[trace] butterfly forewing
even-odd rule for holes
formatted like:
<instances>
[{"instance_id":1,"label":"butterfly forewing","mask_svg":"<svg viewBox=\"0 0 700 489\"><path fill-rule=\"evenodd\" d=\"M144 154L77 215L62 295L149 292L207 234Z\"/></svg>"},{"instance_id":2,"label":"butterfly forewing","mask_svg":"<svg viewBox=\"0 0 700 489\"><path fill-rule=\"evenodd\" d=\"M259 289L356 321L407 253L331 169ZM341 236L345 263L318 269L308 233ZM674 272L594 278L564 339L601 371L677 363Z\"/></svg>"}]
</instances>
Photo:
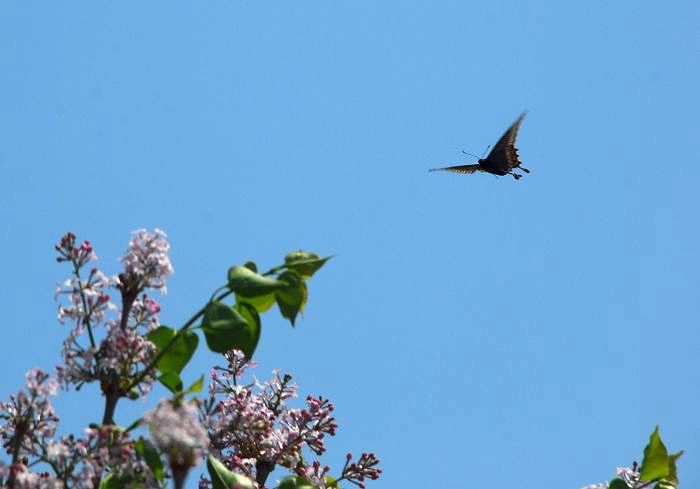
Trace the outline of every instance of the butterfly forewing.
<instances>
[{"instance_id":1,"label":"butterfly forewing","mask_svg":"<svg viewBox=\"0 0 700 489\"><path fill-rule=\"evenodd\" d=\"M430 169L429 171L443 171L457 173L467 174L471 174L479 170L479 164L473 164L471 165L460 165L447 167Z\"/></svg>"},{"instance_id":2,"label":"butterfly forewing","mask_svg":"<svg viewBox=\"0 0 700 489\"><path fill-rule=\"evenodd\" d=\"M494 169L503 172L507 172L520 165L518 158L517 150L514 146L518 131L526 113L522 113L499 140L489 154L485 159L485 164Z\"/></svg>"}]
</instances>

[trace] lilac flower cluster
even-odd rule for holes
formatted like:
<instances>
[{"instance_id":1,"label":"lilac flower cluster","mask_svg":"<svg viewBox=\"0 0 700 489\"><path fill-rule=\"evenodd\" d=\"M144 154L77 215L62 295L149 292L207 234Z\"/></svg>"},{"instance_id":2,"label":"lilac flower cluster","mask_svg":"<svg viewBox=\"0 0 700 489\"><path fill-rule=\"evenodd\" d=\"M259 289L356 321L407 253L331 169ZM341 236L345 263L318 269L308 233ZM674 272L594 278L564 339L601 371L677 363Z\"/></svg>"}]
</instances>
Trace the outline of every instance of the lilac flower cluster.
<instances>
[{"instance_id":1,"label":"lilac flower cluster","mask_svg":"<svg viewBox=\"0 0 700 489\"><path fill-rule=\"evenodd\" d=\"M59 420L48 398L57 393L58 381L39 369L32 369L26 375L26 389L20 389L18 393L10 397L10 402L0 402L0 436L3 446L12 457L12 463L8 468L0 463L0 487L29 488L63 488L90 489L98 486L107 469L123 478L140 481L144 487L158 487L144 462L135 457L134 444L128 433L113 426L85 429L85 438L76 438L72 435L53 439ZM38 463L47 464L55 473L32 472L30 468Z\"/></svg>"},{"instance_id":2,"label":"lilac flower cluster","mask_svg":"<svg viewBox=\"0 0 700 489\"><path fill-rule=\"evenodd\" d=\"M162 400L155 409L145 414L144 419L149 425L150 432L155 444L169 459L171 467L175 466L187 468L198 465L202 458L209 444L209 439L206 430L197 418L198 409L194 402L182 400L175 402L167 400Z\"/></svg>"},{"instance_id":3,"label":"lilac flower cluster","mask_svg":"<svg viewBox=\"0 0 700 489\"><path fill-rule=\"evenodd\" d=\"M204 403L202 419L207 423L212 450L218 452L229 468L253 479L262 487L268 475L278 465L292 469L300 476L321 488L325 488L325 475L330 469L315 461L307 465L304 460L303 452L304 447L318 456L325 452L324 437L336 435L337 424L331 414L334 409L333 403L321 397L306 396L306 408L292 408L287 405L287 400L297 396L297 386L291 382L292 378L289 374L282 375L277 371L273 371L273 378L261 384L257 379L249 385L239 385L238 381L246 366L246 360L242 352L232 351L225 356L229 362L228 367L216 367L211 371L210 400ZM356 484L363 488L365 478L377 479L382 470L375 467L379 462L373 454L364 454L357 462L351 464L348 458L340 478ZM215 400L216 395L223 395L223 399Z\"/></svg>"},{"instance_id":4,"label":"lilac flower cluster","mask_svg":"<svg viewBox=\"0 0 700 489\"><path fill-rule=\"evenodd\" d=\"M338 480L347 480L357 485L362 489L365 489L364 479L369 479L374 480L378 479L382 472L382 470L376 467L380 462L374 453L363 453L357 462L352 462L352 454L348 452L346 459L346 463L343 469L341 476Z\"/></svg>"},{"instance_id":5,"label":"lilac flower cluster","mask_svg":"<svg viewBox=\"0 0 700 489\"><path fill-rule=\"evenodd\" d=\"M129 243L127 251L122 259L124 267L124 273L119 277L122 284L137 282L141 288L149 288L158 289L166 293L166 278L174 272L168 254L170 245L167 240L167 235L161 230L157 228L153 234L143 228L132 233L132 238Z\"/></svg>"},{"instance_id":6,"label":"lilac flower cluster","mask_svg":"<svg viewBox=\"0 0 700 489\"><path fill-rule=\"evenodd\" d=\"M306 463L305 455L322 455L325 451L325 438L336 434L337 424L332 414L335 406L326 398L307 396L304 408L291 408L286 403L298 393L291 376L274 371L272 379L261 383L255 378L247 385L239 384L247 368L255 366L239 350L226 353L227 366L213 368L208 400L202 402L185 400L181 392L171 400L163 400L142 418L148 426L153 443L131 439L130 432L116 426L114 416L117 403L123 397L135 398L147 394L155 380L156 347L147 337L159 324L160 304L145 293L148 287L165 293L166 280L173 271L168 254L169 246L165 233L157 229L153 233L143 230L135 231L122 260L124 271L111 278L90 264L98 258L89 240L78 245L74 233L66 233L56 246L58 262L72 265L71 277L56 289L60 324L71 323L72 327L62 347L63 364L56 367L57 379L36 368L27 373L26 386L6 402L0 402L0 443L13 460L8 464L0 460L0 488L23 489L94 489L98 487L140 487L144 489L162 489L166 476L172 479L175 489L182 489L190 468L199 464L205 454L210 451L230 469L253 479L258 489L264 489L267 476L279 465L321 489L329 487L327 475L330 469L316 460ZM106 402L102 425L91 424L81 437L56 435L59 420L49 399L57 393L58 386L79 388L88 382L98 382ZM365 480L379 478L378 459L372 454L363 454L355 463L349 454L338 481L347 480L363 489ZM120 293L121 305L119 310L110 300L109 290ZM201 479L200 488L211 488L211 481ZM159 456L168 460L168 470L164 470Z\"/></svg>"},{"instance_id":7,"label":"lilac flower cluster","mask_svg":"<svg viewBox=\"0 0 700 489\"><path fill-rule=\"evenodd\" d=\"M156 348L145 336L158 325L159 303L142 292L148 287L164 290L166 277L173 272L167 253L169 246L162 230L151 233L141 230L135 232L123 259L125 270L118 278L109 278L94 266L84 277L83 270L98 258L89 240L78 245L74 233L66 233L56 246L58 262L72 265L72 277L57 288L56 297L68 299L59 305L58 318L60 323L72 322L73 326L63 344L63 364L57 367L57 381L38 369L28 372L26 392L21 390L7 402L0 403L0 439L12 458L10 466L0 466L0 487L4 482L13 487L62 487L89 488L96 487L106 471L122 480L138 480L143 487L157 487L150 470L134 452L134 443L127 433L114 427L112 416L118 398L148 393L154 378L150 363ZM53 439L58 419L47 396L55 394L58 384L79 388L85 383L98 381L106 398L105 418L103 427L87 429L84 438L67 437ZM108 319L108 311L117 309L110 299L108 288L121 291L122 306L120 314ZM48 464L55 474L32 472L28 467L36 463ZM101 340L97 338L97 328L105 328ZM132 383L137 392L126 390Z\"/></svg>"},{"instance_id":8,"label":"lilac flower cluster","mask_svg":"<svg viewBox=\"0 0 700 489\"><path fill-rule=\"evenodd\" d=\"M157 301L142 292L147 287L157 288L164 292L166 279L173 271L167 252L169 248L165 234L160 230L150 233L144 230L135 231L122 261L126 270L118 276L110 279L95 267L91 269L86 280L81 277L82 268L98 258L88 240L77 246L75 234L67 233L56 246L58 262L69 262L73 265L72 276L57 289L56 296L68 296L68 304L59 306L58 320L63 324L67 320L73 321L74 325L63 345L63 366L57 367L59 379L64 386L75 385L78 389L85 383L99 381L105 387L110 380L124 385L141 374L156 349L146 338L147 333L158 326L158 317L160 306ZM122 311L115 318L105 320L107 310L117 310L105 290L110 288L119 289L122 297ZM148 393L154 380L151 375L145 375L137 385L140 395ZM103 340L98 343L95 329L103 325L106 330ZM82 340L86 331L88 336L87 342Z\"/></svg>"},{"instance_id":9,"label":"lilac flower cluster","mask_svg":"<svg viewBox=\"0 0 700 489\"><path fill-rule=\"evenodd\" d=\"M59 420L49 399L49 395L56 395L58 383L47 374L39 369L32 369L26 375L26 391L21 388L16 395L12 395L9 402L0 402L0 419L3 423L0 427L0 439L4 448L13 455L14 463L22 457L39 455L46 440L54 435Z\"/></svg>"}]
</instances>

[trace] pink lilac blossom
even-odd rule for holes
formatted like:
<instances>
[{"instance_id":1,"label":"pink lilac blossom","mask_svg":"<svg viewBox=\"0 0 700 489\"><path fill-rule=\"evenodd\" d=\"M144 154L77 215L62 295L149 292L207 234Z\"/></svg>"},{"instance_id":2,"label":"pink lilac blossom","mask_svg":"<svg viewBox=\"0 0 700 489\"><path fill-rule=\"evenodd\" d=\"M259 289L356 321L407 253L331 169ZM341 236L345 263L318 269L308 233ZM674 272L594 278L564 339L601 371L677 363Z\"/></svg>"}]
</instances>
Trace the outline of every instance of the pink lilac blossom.
<instances>
[{"instance_id":1,"label":"pink lilac blossom","mask_svg":"<svg viewBox=\"0 0 700 489\"><path fill-rule=\"evenodd\" d=\"M197 407L194 402L183 400L177 403L169 400L161 400L157 407L144 415L144 419L149 425L149 429L155 445L169 457L171 466L188 467L198 465L209 445L209 439L206 431L197 418Z\"/></svg>"},{"instance_id":2,"label":"pink lilac blossom","mask_svg":"<svg viewBox=\"0 0 700 489\"><path fill-rule=\"evenodd\" d=\"M225 355L229 363L227 367L215 367L211 372L210 400L204 402L202 418L206 421L211 441L212 450L220 456L229 468L254 480L262 487L267 476L277 465L295 469L298 475L321 487L325 487L325 476L329 469L314 461L311 465L303 465L302 451L305 447L318 455L325 452L324 440L327 435L334 436L338 427L332 415L334 408L332 403L321 397L306 396L307 408L295 409L287 406L287 400L297 396L297 386L291 383L291 376L274 371L272 379L266 382L255 381L248 385L238 385L239 374L245 369L245 358L241 352L232 351ZM364 479L376 479L382 471L375 466L379 463L374 454L364 454L357 462L351 464L348 458L342 475L344 479L364 488ZM224 395L223 399L216 401L216 395Z\"/></svg>"},{"instance_id":3,"label":"pink lilac blossom","mask_svg":"<svg viewBox=\"0 0 700 489\"><path fill-rule=\"evenodd\" d=\"M143 293L142 296L134 301L130 312L133 326L146 328L146 331L151 331L159 326L159 315L161 308L160 304L154 299Z\"/></svg>"},{"instance_id":4,"label":"pink lilac blossom","mask_svg":"<svg viewBox=\"0 0 700 489\"><path fill-rule=\"evenodd\" d=\"M296 396L296 385L290 384L291 376L280 377L279 372L274 372L273 379L263 384L257 382L248 386L241 386L231 383L227 385L223 379L216 379L217 391L227 396L216 405L213 415L207 421L213 448L221 452L228 449L227 460L231 467L252 478L254 474L253 470L259 462L273 466L278 463L293 465L299 461L305 435L312 431L307 427L302 427L291 418L296 415L297 419L303 418L301 411L288 409L285 405L285 400ZM229 380L235 379L235 375L229 375ZM317 439L319 435L314 433L313 437Z\"/></svg>"},{"instance_id":5,"label":"pink lilac blossom","mask_svg":"<svg viewBox=\"0 0 700 489\"><path fill-rule=\"evenodd\" d=\"M122 329L117 321L108 321L107 326L107 335L100 345L100 357L98 362L98 370L103 374L114 374L122 378L134 379L145 367L156 350L155 345L135 329L130 327ZM149 392L155 379L153 375L146 375L138 385L139 392L144 396Z\"/></svg>"},{"instance_id":6,"label":"pink lilac blossom","mask_svg":"<svg viewBox=\"0 0 700 489\"><path fill-rule=\"evenodd\" d=\"M135 456L134 445L127 432L112 426L104 426L99 429L87 429L85 438L79 439L68 435L57 440L52 439L59 421L47 397L56 394L59 382L37 368L27 372L26 393L23 388L7 402L0 402L0 436L3 446L15 461L10 468L0 466L0 486L3 479L12 478L14 487L45 488L63 487L61 480L68 482L68 487L76 489L93 489L108 468L113 473L143 482L143 487L157 487L152 476L145 463ZM40 462L49 463L55 473L55 477L45 473L31 472L28 467Z\"/></svg>"},{"instance_id":7,"label":"pink lilac blossom","mask_svg":"<svg viewBox=\"0 0 700 489\"><path fill-rule=\"evenodd\" d=\"M144 287L150 286L164 290L166 277L173 271L167 254L169 247L164 233L158 229L153 234L141 229L134 232L127 251L123 259L125 270L118 278L110 279L96 268L92 269L87 279L80 279L80 268L96 258L91 245L86 241L79 247L75 247L75 236L68 232L56 247L59 253L58 261L72 261L74 276L58 288L56 296L67 295L69 304L59 306L59 321L72 320L75 325L62 345L63 365L57 367L58 378L64 387L73 385L79 388L86 383L97 381L104 383L105 379L134 378L146 367L156 347L146 339L147 333L159 326L160 304L145 294L139 295ZM105 320L107 311L117 309L104 291L110 287L119 289L122 293L123 311L116 319ZM153 381L153 376L145 376L138 386L141 395L148 393ZM105 324L107 332L103 340L99 343L95 336L95 327ZM87 330L89 341L83 336Z\"/></svg>"},{"instance_id":8,"label":"pink lilac blossom","mask_svg":"<svg viewBox=\"0 0 700 489\"><path fill-rule=\"evenodd\" d=\"M59 419L56 415L48 396L57 394L58 382L40 369L32 369L26 375L26 392L21 388L17 394L10 397L10 402L0 402L0 419L3 423L0 427L0 439L5 449L16 459L20 456L35 455L40 453L40 449L46 439L51 437L55 432Z\"/></svg>"},{"instance_id":9,"label":"pink lilac blossom","mask_svg":"<svg viewBox=\"0 0 700 489\"><path fill-rule=\"evenodd\" d=\"M83 326L79 325L70 331L68 336L63 343L62 353L63 359L63 364L56 367L58 380L66 389L69 385L74 384L79 388L85 383L91 382L97 378L95 370L95 358L99 348L90 346L84 347L78 340L85 331Z\"/></svg>"},{"instance_id":10,"label":"pink lilac blossom","mask_svg":"<svg viewBox=\"0 0 700 489\"><path fill-rule=\"evenodd\" d=\"M113 426L104 426L98 429L93 428L85 429L85 438L76 438L72 436L66 436L48 445L46 452L45 460L49 462L60 478L69 482L69 487L77 489L93 489L107 473L107 469L116 477L126 480L138 481L145 487L156 487L155 480L144 462L135 457L134 442L129 438L129 433Z\"/></svg>"},{"instance_id":11,"label":"pink lilac blossom","mask_svg":"<svg viewBox=\"0 0 700 489\"><path fill-rule=\"evenodd\" d=\"M379 465L379 461L374 453L362 453L357 462L352 462L352 454L348 453L346 457L346 463L341 475L337 480L346 480L354 484L358 485L361 489L365 489L364 479L377 480L383 471L375 466Z\"/></svg>"},{"instance_id":12,"label":"pink lilac blossom","mask_svg":"<svg viewBox=\"0 0 700 489\"><path fill-rule=\"evenodd\" d=\"M58 262L69 261L73 262L77 268L81 268L86 262L97 260L97 257L89 241L85 241L78 247L75 246L76 241L76 237L74 233L68 231L54 248L59 252Z\"/></svg>"},{"instance_id":13,"label":"pink lilac blossom","mask_svg":"<svg viewBox=\"0 0 700 489\"><path fill-rule=\"evenodd\" d=\"M295 471L298 475L310 483L310 484L319 489L327 489L326 480L326 474L330 471L330 467L326 466L322 468L319 461L315 461L310 465L296 468Z\"/></svg>"},{"instance_id":14,"label":"pink lilac blossom","mask_svg":"<svg viewBox=\"0 0 700 489\"><path fill-rule=\"evenodd\" d=\"M157 289L164 293L166 292L166 278L174 272L168 254L170 245L167 240L167 236L162 230L156 229L152 234L143 228L132 233L132 238L122 259L126 276L130 280L137 280L142 286Z\"/></svg>"}]
</instances>

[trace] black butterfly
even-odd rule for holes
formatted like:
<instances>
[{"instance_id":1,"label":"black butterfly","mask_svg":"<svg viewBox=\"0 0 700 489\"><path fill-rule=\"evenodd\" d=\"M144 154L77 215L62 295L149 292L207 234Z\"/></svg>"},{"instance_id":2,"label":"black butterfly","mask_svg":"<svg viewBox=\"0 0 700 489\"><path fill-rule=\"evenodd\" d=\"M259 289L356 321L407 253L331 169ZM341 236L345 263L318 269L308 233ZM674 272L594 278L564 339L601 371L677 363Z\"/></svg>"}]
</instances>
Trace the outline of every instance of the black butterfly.
<instances>
[{"instance_id":1,"label":"black butterfly","mask_svg":"<svg viewBox=\"0 0 700 489\"><path fill-rule=\"evenodd\" d=\"M470 174L480 171L490 173L501 176L508 174L512 175L516 180L524 176L513 172L514 169L518 168L527 173L531 172L522 166L518 158L517 150L514 146L518 131L524 117L526 113L522 113L499 140L486 158L479 159L477 164L452 166L440 168L435 168L428 171L445 171L459 173Z\"/></svg>"}]
</instances>

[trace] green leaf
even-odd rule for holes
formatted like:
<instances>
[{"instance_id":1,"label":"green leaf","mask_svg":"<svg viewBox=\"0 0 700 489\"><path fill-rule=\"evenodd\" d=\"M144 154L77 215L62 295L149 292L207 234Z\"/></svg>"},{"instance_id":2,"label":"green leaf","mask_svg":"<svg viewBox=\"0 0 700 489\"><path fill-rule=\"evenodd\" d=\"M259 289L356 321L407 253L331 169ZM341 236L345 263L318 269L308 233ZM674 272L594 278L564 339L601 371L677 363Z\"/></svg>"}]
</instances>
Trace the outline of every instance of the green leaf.
<instances>
[{"instance_id":1,"label":"green leaf","mask_svg":"<svg viewBox=\"0 0 700 489\"><path fill-rule=\"evenodd\" d=\"M275 296L278 306L283 317L289 320L294 327L296 317L299 312L303 313L303 309L308 297L308 292L306 284L297 272L287 270L279 276L280 280L288 284L286 288L275 292Z\"/></svg>"},{"instance_id":2,"label":"green leaf","mask_svg":"<svg viewBox=\"0 0 700 489\"><path fill-rule=\"evenodd\" d=\"M188 330L183 331L179 333L173 329L166 326L161 326L147 334L148 339L155 344L159 351L163 350L168 343L175 337L175 339L168 349L157 362L157 368L162 372L174 372L179 374L191 359L198 346L199 338L197 334Z\"/></svg>"},{"instance_id":3,"label":"green leaf","mask_svg":"<svg viewBox=\"0 0 700 489\"><path fill-rule=\"evenodd\" d=\"M662 441L659 434L658 425L650 437L650 441L644 450L644 458L640 470L640 480L651 482L665 477L670 474L670 459L667 450Z\"/></svg>"},{"instance_id":4,"label":"green leaf","mask_svg":"<svg viewBox=\"0 0 700 489\"><path fill-rule=\"evenodd\" d=\"M183 382L180 377L176 372L164 372L158 379L162 385L163 385L174 394L182 392L183 386Z\"/></svg>"},{"instance_id":5,"label":"green leaf","mask_svg":"<svg viewBox=\"0 0 700 489\"><path fill-rule=\"evenodd\" d=\"M251 480L239 474L233 473L228 469L217 459L210 455L207 459L207 467L212 483L213 489L253 489L254 485Z\"/></svg>"},{"instance_id":6,"label":"green leaf","mask_svg":"<svg viewBox=\"0 0 700 489\"><path fill-rule=\"evenodd\" d=\"M261 323L260 316L257 311L256 308L245 302L234 304L233 308L247 321L249 329L251 333L251 350L249 358L251 357L255 350L259 341L261 333Z\"/></svg>"},{"instance_id":7,"label":"green leaf","mask_svg":"<svg viewBox=\"0 0 700 489\"><path fill-rule=\"evenodd\" d=\"M247 357L251 358L259 340L260 334L259 317L256 322L257 313L252 306L231 307L219 302L210 302L206 308L202 327L209 349L218 353L224 353L234 348L243 351Z\"/></svg>"},{"instance_id":8,"label":"green leaf","mask_svg":"<svg viewBox=\"0 0 700 489\"><path fill-rule=\"evenodd\" d=\"M277 489L317 489L317 486L314 486L305 479L296 475L292 475L283 479Z\"/></svg>"},{"instance_id":9,"label":"green leaf","mask_svg":"<svg viewBox=\"0 0 700 489\"><path fill-rule=\"evenodd\" d=\"M299 250L288 254L285 258L285 264L288 269L293 270L299 273L303 279L308 279L332 257L330 256L323 258L314 253Z\"/></svg>"},{"instance_id":10,"label":"green leaf","mask_svg":"<svg viewBox=\"0 0 700 489\"><path fill-rule=\"evenodd\" d=\"M185 392L185 394L196 393L198 393L202 391L204 384L204 375L201 375L199 379L195 381L192 385L189 386Z\"/></svg>"},{"instance_id":11,"label":"green leaf","mask_svg":"<svg viewBox=\"0 0 700 489\"><path fill-rule=\"evenodd\" d=\"M114 474L110 472L106 476L102 478L100 482L99 489L116 489L118 481Z\"/></svg>"},{"instance_id":12,"label":"green leaf","mask_svg":"<svg viewBox=\"0 0 700 489\"><path fill-rule=\"evenodd\" d=\"M669 456L669 474L662 479L657 486L660 489L673 489L677 488L679 484L679 480L677 475L677 471L676 462L680 457L684 453L681 451L676 453Z\"/></svg>"},{"instance_id":13,"label":"green leaf","mask_svg":"<svg viewBox=\"0 0 700 489\"><path fill-rule=\"evenodd\" d=\"M244 266L235 266L229 269L228 276L228 286L238 295L245 297L255 297L268 294L285 286L285 284L276 280L261 275Z\"/></svg>"},{"instance_id":14,"label":"green leaf","mask_svg":"<svg viewBox=\"0 0 700 489\"><path fill-rule=\"evenodd\" d=\"M154 475L159 482L163 483L165 479L165 475L162 461L158 452L154 445L150 441L146 440L141 436L135 443L135 451L145 460L147 465L151 470Z\"/></svg>"},{"instance_id":15,"label":"green leaf","mask_svg":"<svg viewBox=\"0 0 700 489\"><path fill-rule=\"evenodd\" d=\"M124 475L118 476L113 472L109 472L105 477L101 479L99 489L114 489L135 488L133 484L133 476Z\"/></svg>"},{"instance_id":16,"label":"green leaf","mask_svg":"<svg viewBox=\"0 0 700 489\"><path fill-rule=\"evenodd\" d=\"M138 427L143 423L143 419L142 418L138 418L138 419L131 423L124 431L126 432L130 432L137 428Z\"/></svg>"},{"instance_id":17,"label":"green leaf","mask_svg":"<svg viewBox=\"0 0 700 489\"><path fill-rule=\"evenodd\" d=\"M629 489L629 486L622 479L618 478L612 480L609 484L608 489Z\"/></svg>"},{"instance_id":18,"label":"green leaf","mask_svg":"<svg viewBox=\"0 0 700 489\"><path fill-rule=\"evenodd\" d=\"M329 488L341 489L341 486L338 484L336 479L330 476L325 476L326 487Z\"/></svg>"},{"instance_id":19,"label":"green leaf","mask_svg":"<svg viewBox=\"0 0 700 489\"><path fill-rule=\"evenodd\" d=\"M274 292L268 294L255 297L245 297L236 295L236 303L245 302L251 305L260 313L266 312L268 310L274 305L276 301Z\"/></svg>"}]
</instances>

